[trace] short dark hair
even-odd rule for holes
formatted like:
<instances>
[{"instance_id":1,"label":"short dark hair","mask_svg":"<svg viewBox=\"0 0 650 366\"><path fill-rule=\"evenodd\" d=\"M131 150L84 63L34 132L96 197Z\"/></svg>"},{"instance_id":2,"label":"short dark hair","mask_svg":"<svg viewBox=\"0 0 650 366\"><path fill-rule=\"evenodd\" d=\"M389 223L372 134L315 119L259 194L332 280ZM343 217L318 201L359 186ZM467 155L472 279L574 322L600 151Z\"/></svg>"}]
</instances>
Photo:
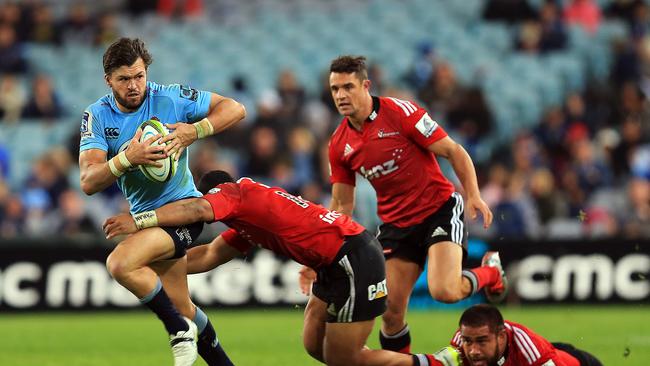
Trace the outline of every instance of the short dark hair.
<instances>
[{"instance_id":1,"label":"short dark hair","mask_svg":"<svg viewBox=\"0 0 650 366\"><path fill-rule=\"evenodd\" d=\"M136 62L137 58L142 58L145 65L145 70L151 64L153 60L143 41L137 38L130 38L122 37L110 45L105 52L103 56L103 66L105 74L109 75L116 69L123 66L129 66Z\"/></svg>"},{"instance_id":2,"label":"short dark hair","mask_svg":"<svg viewBox=\"0 0 650 366\"><path fill-rule=\"evenodd\" d=\"M235 182L234 178L228 173L224 171L220 170L215 170L204 174L201 178L198 184L198 189L204 196L211 189L215 187L220 184L226 183L230 183Z\"/></svg>"},{"instance_id":3,"label":"short dark hair","mask_svg":"<svg viewBox=\"0 0 650 366\"><path fill-rule=\"evenodd\" d=\"M496 307L486 304L478 304L466 309L461 316L459 322L459 326L481 327L487 325L490 331L495 334L504 328L504 320L502 315Z\"/></svg>"},{"instance_id":4,"label":"short dark hair","mask_svg":"<svg viewBox=\"0 0 650 366\"><path fill-rule=\"evenodd\" d=\"M357 56L345 55L337 58L332 61L330 68L330 72L339 73L354 73L360 80L364 80L368 79L368 75L366 63L365 64L366 58L363 56Z\"/></svg>"}]
</instances>

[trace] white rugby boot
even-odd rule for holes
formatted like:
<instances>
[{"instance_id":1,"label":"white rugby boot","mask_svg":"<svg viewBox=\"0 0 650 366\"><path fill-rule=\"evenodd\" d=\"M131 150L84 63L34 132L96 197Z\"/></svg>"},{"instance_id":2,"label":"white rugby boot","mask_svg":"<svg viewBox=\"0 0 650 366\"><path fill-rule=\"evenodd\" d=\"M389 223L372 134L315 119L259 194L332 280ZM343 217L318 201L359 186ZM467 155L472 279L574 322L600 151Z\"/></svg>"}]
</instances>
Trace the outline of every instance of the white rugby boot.
<instances>
[{"instance_id":1,"label":"white rugby boot","mask_svg":"<svg viewBox=\"0 0 650 366\"><path fill-rule=\"evenodd\" d=\"M198 331L195 323L186 317L183 317L190 327L187 331L180 331L175 335L170 335L170 343L174 359L174 366L192 366L198 357L197 344L197 335Z\"/></svg>"}]
</instances>

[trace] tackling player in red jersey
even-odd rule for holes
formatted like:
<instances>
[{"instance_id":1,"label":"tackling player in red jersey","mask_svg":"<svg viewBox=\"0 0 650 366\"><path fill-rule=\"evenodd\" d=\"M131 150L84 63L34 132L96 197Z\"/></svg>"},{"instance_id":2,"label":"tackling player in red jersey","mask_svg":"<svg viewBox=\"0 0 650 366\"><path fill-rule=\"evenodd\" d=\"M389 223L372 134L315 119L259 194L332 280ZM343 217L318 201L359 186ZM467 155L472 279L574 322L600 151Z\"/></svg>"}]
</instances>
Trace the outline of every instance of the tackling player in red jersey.
<instances>
[{"instance_id":1,"label":"tackling player in red jersey","mask_svg":"<svg viewBox=\"0 0 650 366\"><path fill-rule=\"evenodd\" d=\"M222 171L213 171L202 177L198 189L205 194L202 198L187 199L167 204L155 210L133 215L123 214L108 219L103 226L108 238L153 226L172 226L187 223L220 221L231 228L206 245L188 250L188 273L194 273L207 271L249 250L254 246L260 246L291 258L318 271L318 281L314 284L305 315L303 337L304 346L311 356L330 365L456 366L460 356L454 349L446 349L435 355L420 354L410 355L383 350L369 350L365 344L374 324L374 319L385 311L387 294L384 259L380 245L377 240L349 217L292 195L277 187L269 187L244 177L235 183L230 175Z\"/></svg>"},{"instance_id":2,"label":"tackling player in red jersey","mask_svg":"<svg viewBox=\"0 0 650 366\"><path fill-rule=\"evenodd\" d=\"M459 322L460 327L451 340L451 346L460 349L464 366L603 366L593 355L565 343L552 343L520 324L504 320L498 309L489 305L481 304L469 308L462 315Z\"/></svg>"},{"instance_id":3,"label":"tackling player in red jersey","mask_svg":"<svg viewBox=\"0 0 650 366\"><path fill-rule=\"evenodd\" d=\"M329 160L331 169L332 195L331 209L351 215L354 207L355 173L364 176L376 190L378 205L378 213L383 222L377 237L384 249L389 292L387 310L384 314L380 340L383 348L403 352L410 351L410 334L405 319L410 294L428 258L427 279L430 294L434 299L449 303L458 301L475 293L485 286L488 299L498 301L505 295L506 284L498 253L488 251L481 267L463 271L462 264L467 238L464 222L464 199L441 172L436 157L444 157L450 162L464 189L470 218L475 219L479 210L486 228L492 223L492 212L481 198L472 160L463 147L452 140L440 125L415 103L398 99L371 96L364 57L341 56L333 61L330 68L330 88L337 110L345 117L330 139Z\"/></svg>"}]
</instances>

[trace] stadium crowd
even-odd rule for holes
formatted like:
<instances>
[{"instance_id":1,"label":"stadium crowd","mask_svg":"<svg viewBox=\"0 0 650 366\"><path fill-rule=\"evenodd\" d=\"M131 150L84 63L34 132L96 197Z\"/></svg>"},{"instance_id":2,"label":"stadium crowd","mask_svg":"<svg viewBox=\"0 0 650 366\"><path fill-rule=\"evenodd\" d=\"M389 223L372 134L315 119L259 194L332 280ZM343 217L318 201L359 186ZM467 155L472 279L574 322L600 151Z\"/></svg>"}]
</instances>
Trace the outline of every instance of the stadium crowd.
<instances>
[{"instance_id":1,"label":"stadium crowd","mask_svg":"<svg viewBox=\"0 0 650 366\"><path fill-rule=\"evenodd\" d=\"M485 22L506 22L517 25L512 41L512 51L535 55L563 51L567 46L567 27L575 24L594 34L602 19L622 19L628 26L628 36L611 44L614 61L607 81L591 80L585 89L570 92L561 103L546 109L535 127L518 129L511 140L494 145L487 156L476 146L497 129L495 118L482 88L463 84L456 75L454 65L437 53L434 43L421 42L409 73L391 78L380 60L370 60L373 93L416 101L466 147L477 164L482 195L495 214L495 225L488 231L471 229L472 235L501 238L650 237L650 6L642 0L614 1L602 9L594 0L545 1L537 8L524 1L488 0L483 15ZM327 205L329 188L326 141L341 120L332 102L326 75L327 65L323 65L322 86L320 93L309 93L290 67L278 74L276 85L257 96L250 90L245 73L232 79L233 98L247 104L248 118L238 125L193 147L190 163L196 179L209 170L224 169L236 176L248 176L264 183L278 185L309 200ZM59 95L70 91L57 89L49 75L33 71L24 48L34 43L58 46L75 42L85 47L103 47L121 34L117 19L144 11L157 11L161 17L178 16L177 22L187 22L202 11L202 1L173 2L175 1L124 2L122 7L106 13L81 1L56 17L46 1L4 2L0 7L0 134L3 125L27 123L51 124L61 120L80 120L82 111L63 104ZM15 187L9 184L13 169L8 162L11 150L0 142L0 237L5 238L62 235L92 238L101 235L101 222L110 215L129 209L116 187L96 195L102 199L85 199L77 184L79 133L71 131L68 145L54 147L31 163L30 176ZM372 230L377 223L371 188L359 179L357 214L359 221Z\"/></svg>"}]
</instances>

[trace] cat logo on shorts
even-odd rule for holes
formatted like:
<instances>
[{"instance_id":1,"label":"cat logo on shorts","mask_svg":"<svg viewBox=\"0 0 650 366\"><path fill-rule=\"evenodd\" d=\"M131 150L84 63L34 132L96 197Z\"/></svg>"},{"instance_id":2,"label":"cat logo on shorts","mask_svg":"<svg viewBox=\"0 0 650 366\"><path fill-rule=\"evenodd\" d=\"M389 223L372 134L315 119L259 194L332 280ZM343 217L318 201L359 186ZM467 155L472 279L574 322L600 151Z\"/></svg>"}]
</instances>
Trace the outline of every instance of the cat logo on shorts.
<instances>
[{"instance_id":1,"label":"cat logo on shorts","mask_svg":"<svg viewBox=\"0 0 650 366\"><path fill-rule=\"evenodd\" d=\"M381 298L387 296L388 290L387 292L386 279L385 279L375 285L374 284L369 286L368 287L368 300L370 301Z\"/></svg>"}]
</instances>

